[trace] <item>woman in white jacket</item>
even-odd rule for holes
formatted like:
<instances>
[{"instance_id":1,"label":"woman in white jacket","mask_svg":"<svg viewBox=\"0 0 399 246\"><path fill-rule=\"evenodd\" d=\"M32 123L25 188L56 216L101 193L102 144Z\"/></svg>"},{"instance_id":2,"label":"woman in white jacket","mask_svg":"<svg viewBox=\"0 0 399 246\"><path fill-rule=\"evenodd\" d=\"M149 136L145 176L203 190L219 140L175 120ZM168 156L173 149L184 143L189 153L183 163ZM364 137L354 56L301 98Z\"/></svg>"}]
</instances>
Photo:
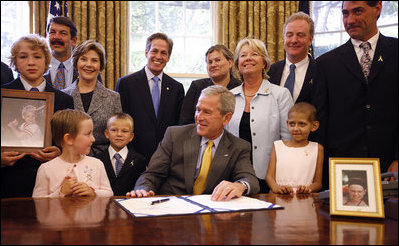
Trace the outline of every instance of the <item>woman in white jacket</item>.
<instances>
[{"instance_id":1,"label":"woman in white jacket","mask_svg":"<svg viewBox=\"0 0 399 246\"><path fill-rule=\"evenodd\" d=\"M236 136L246 140L251 143L252 153L251 157L255 172L260 184L260 193L265 193L269 192L269 188L266 183L265 179L269 161L274 141L281 139L287 140L291 138L286 124L289 109L293 106L293 101L290 93L288 89L272 84L267 80L269 77L267 73L270 67L271 63L264 43L260 40L252 38L243 38L237 45L235 52L234 63L240 75L243 84L230 91L235 95L236 101L235 110L233 116L226 129Z\"/></svg>"}]
</instances>

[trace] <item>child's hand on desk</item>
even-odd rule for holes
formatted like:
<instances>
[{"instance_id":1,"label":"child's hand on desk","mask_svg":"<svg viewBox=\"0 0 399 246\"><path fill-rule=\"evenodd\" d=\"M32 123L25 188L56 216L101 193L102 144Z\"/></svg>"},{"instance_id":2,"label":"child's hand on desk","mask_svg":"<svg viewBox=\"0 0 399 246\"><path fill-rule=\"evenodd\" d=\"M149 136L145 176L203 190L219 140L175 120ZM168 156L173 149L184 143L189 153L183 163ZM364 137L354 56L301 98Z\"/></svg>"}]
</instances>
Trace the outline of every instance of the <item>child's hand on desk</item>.
<instances>
[{"instance_id":1,"label":"child's hand on desk","mask_svg":"<svg viewBox=\"0 0 399 246\"><path fill-rule=\"evenodd\" d=\"M299 185L296 191L296 193L303 194L310 194L312 191L310 188L304 185Z\"/></svg>"},{"instance_id":2,"label":"child's hand on desk","mask_svg":"<svg viewBox=\"0 0 399 246\"><path fill-rule=\"evenodd\" d=\"M278 189L274 190L271 190L275 193L282 194L293 194L294 192L292 187L291 186L287 186L283 185L284 186L279 186Z\"/></svg>"},{"instance_id":3,"label":"child's hand on desk","mask_svg":"<svg viewBox=\"0 0 399 246\"><path fill-rule=\"evenodd\" d=\"M94 189L85 183L83 182L76 182L71 185L71 191L74 196L94 196L96 195Z\"/></svg>"},{"instance_id":4,"label":"child's hand on desk","mask_svg":"<svg viewBox=\"0 0 399 246\"><path fill-rule=\"evenodd\" d=\"M60 191L62 195L66 196L70 196L72 195L72 191L71 186L76 183L77 183L77 181L76 177L72 177L66 176L61 186L61 191Z\"/></svg>"}]
</instances>

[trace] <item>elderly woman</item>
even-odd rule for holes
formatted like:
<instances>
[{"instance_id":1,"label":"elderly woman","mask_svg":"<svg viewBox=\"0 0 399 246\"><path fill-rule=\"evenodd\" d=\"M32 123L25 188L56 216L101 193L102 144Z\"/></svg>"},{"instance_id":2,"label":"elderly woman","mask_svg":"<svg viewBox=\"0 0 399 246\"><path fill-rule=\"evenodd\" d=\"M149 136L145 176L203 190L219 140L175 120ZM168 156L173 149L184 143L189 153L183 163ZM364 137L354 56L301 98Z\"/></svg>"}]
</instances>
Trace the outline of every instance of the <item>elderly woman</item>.
<instances>
[{"instance_id":1,"label":"elderly woman","mask_svg":"<svg viewBox=\"0 0 399 246\"><path fill-rule=\"evenodd\" d=\"M269 191L265 179L269 161L274 141L280 139L287 140L291 138L286 123L289 109L293 106L293 101L288 89L272 84L267 80L269 77L267 73L270 67L270 60L265 45L261 40L250 38L245 38L238 43L235 52L234 63L244 84L231 90L236 99L236 104L233 116L226 129L235 135L250 142L252 150L251 156L256 175L259 181L261 190L260 193L265 193Z\"/></svg>"},{"instance_id":2,"label":"elderly woman","mask_svg":"<svg viewBox=\"0 0 399 246\"><path fill-rule=\"evenodd\" d=\"M183 102L179 122L180 125L194 123L194 118L196 107L197 102L202 90L207 87L213 85L221 85L225 87L229 90L238 86L242 83L232 76L233 56L232 52L224 45L214 45L208 49L205 55L205 60L207 64L207 68L208 74L210 78L196 80L192 82Z\"/></svg>"},{"instance_id":3,"label":"elderly woman","mask_svg":"<svg viewBox=\"0 0 399 246\"><path fill-rule=\"evenodd\" d=\"M104 131L106 127L107 120L113 113L122 112L120 97L119 93L106 88L97 79L98 74L105 68L105 51L102 45L92 40L87 40L76 47L73 52L73 67L78 70L79 76L77 80L73 82L70 86L62 90L73 97L75 109L83 111L87 113L91 116L94 125L93 134L95 138L95 141L91 148L90 155L92 156L101 152L108 148L109 142L105 136Z\"/></svg>"}]
</instances>

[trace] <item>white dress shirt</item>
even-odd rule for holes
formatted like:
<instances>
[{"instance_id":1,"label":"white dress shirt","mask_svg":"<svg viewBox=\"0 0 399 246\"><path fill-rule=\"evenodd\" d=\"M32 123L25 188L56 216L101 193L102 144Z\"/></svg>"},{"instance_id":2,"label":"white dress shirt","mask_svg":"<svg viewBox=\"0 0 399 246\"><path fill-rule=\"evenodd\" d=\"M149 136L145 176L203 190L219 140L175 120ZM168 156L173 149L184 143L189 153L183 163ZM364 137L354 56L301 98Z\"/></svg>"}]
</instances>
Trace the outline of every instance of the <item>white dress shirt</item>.
<instances>
[{"instance_id":1,"label":"white dress shirt","mask_svg":"<svg viewBox=\"0 0 399 246\"><path fill-rule=\"evenodd\" d=\"M30 91L31 88L33 88L33 86L31 86L26 80L25 81L21 75L20 77L19 77L26 91ZM46 81L43 76L43 80L42 83L38 86L34 88L36 88L40 91L38 92L44 92L45 90L46 85Z\"/></svg>"},{"instance_id":2,"label":"white dress shirt","mask_svg":"<svg viewBox=\"0 0 399 246\"><path fill-rule=\"evenodd\" d=\"M114 157L115 154L118 153L120 154L122 163L124 163L126 159L128 154L128 149L126 145L122 150L121 150L118 152L115 151L111 145L109 145L108 150L113 169L116 175L116 159Z\"/></svg>"}]
</instances>

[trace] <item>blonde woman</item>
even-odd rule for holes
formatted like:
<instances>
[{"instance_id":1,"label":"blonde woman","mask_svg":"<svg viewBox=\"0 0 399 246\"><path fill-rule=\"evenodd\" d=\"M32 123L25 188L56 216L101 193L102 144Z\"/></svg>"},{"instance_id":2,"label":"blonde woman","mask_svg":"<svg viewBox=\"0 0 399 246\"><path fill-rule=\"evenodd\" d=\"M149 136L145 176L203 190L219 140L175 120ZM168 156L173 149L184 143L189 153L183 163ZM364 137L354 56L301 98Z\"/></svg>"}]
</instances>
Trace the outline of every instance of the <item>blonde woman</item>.
<instances>
[{"instance_id":1,"label":"blonde woman","mask_svg":"<svg viewBox=\"0 0 399 246\"><path fill-rule=\"evenodd\" d=\"M255 172L260 184L260 193L265 193L269 191L265 179L269 161L274 141L281 139L286 140L290 139L290 135L286 123L288 112L294 103L288 89L272 84L268 81L268 77L267 73L270 67L270 60L264 43L260 40L252 38L246 38L238 42L235 52L234 63L244 84L231 90L235 97L236 101L235 110L232 118L226 128L234 135L246 140L251 143L252 152L251 157Z\"/></svg>"}]
</instances>

